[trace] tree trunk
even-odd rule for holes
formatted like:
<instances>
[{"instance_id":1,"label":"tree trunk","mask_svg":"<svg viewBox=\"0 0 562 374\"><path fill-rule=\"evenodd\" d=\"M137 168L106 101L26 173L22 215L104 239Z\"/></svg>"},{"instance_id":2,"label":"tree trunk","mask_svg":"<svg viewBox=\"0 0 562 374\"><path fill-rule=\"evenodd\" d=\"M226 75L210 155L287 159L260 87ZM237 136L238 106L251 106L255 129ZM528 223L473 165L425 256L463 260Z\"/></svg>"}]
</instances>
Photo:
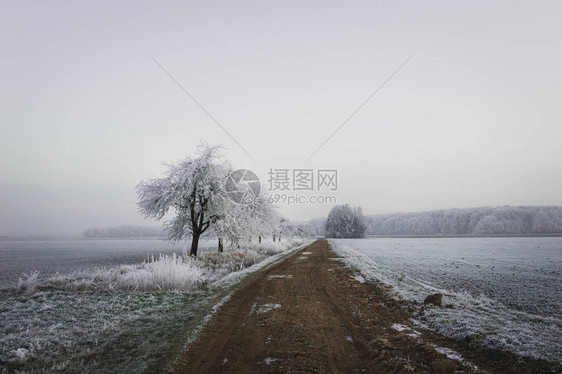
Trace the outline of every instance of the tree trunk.
<instances>
[{"instance_id":1,"label":"tree trunk","mask_svg":"<svg viewBox=\"0 0 562 374\"><path fill-rule=\"evenodd\" d=\"M218 239L218 251L219 253L223 253L223 240L220 236Z\"/></svg>"},{"instance_id":2,"label":"tree trunk","mask_svg":"<svg viewBox=\"0 0 562 374\"><path fill-rule=\"evenodd\" d=\"M276 236L277 235L273 234L273 242L275 242L276 238Z\"/></svg>"},{"instance_id":3,"label":"tree trunk","mask_svg":"<svg viewBox=\"0 0 562 374\"><path fill-rule=\"evenodd\" d=\"M200 233L193 233L191 248L190 255L192 257L197 257L198 243L199 243Z\"/></svg>"}]
</instances>

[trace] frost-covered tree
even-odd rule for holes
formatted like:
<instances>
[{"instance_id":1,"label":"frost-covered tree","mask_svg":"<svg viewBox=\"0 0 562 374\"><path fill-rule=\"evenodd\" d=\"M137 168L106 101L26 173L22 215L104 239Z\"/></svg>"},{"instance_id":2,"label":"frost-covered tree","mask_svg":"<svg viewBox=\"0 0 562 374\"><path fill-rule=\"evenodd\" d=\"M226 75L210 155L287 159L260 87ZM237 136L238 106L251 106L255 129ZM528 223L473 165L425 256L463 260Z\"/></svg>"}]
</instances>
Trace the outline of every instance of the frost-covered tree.
<instances>
[{"instance_id":1,"label":"frost-covered tree","mask_svg":"<svg viewBox=\"0 0 562 374\"><path fill-rule=\"evenodd\" d=\"M319 236L325 236L325 232L327 219L325 217L321 217L319 218L311 219L309 222L312 227L314 231L313 230L314 235Z\"/></svg>"},{"instance_id":2,"label":"frost-covered tree","mask_svg":"<svg viewBox=\"0 0 562 374\"><path fill-rule=\"evenodd\" d=\"M136 187L139 210L145 217L154 218L159 220L166 216L171 208L174 212L174 217L165 223L164 227L169 239L173 242L190 237L192 238L190 255L196 257L200 237L210 228L226 216L230 207L225 189L225 181L230 169L229 165L220 151L221 147L203 145L199 147L197 156L193 158L189 157L183 160L167 165L168 169L163 177L140 182Z\"/></svg>"},{"instance_id":3,"label":"frost-covered tree","mask_svg":"<svg viewBox=\"0 0 562 374\"><path fill-rule=\"evenodd\" d=\"M292 222L286 218L281 218L277 226L276 232L280 242L283 237L289 238L290 239L294 237L309 238L315 236L315 231L313 227L308 223L302 223Z\"/></svg>"},{"instance_id":4,"label":"frost-covered tree","mask_svg":"<svg viewBox=\"0 0 562 374\"><path fill-rule=\"evenodd\" d=\"M337 205L333 207L329 214L326 224L326 237L331 238L364 238L366 229L367 228L365 218L360 207L351 208L347 203L344 205Z\"/></svg>"},{"instance_id":5,"label":"frost-covered tree","mask_svg":"<svg viewBox=\"0 0 562 374\"><path fill-rule=\"evenodd\" d=\"M219 252L222 251L222 239L226 238L233 244L238 244L242 241L250 241L253 237L257 237L260 242L262 236L272 233L276 226L279 218L276 210L272 204L264 196L259 196L254 199L241 204L229 201L220 218L214 226L213 230L215 234L219 239Z\"/></svg>"}]
</instances>

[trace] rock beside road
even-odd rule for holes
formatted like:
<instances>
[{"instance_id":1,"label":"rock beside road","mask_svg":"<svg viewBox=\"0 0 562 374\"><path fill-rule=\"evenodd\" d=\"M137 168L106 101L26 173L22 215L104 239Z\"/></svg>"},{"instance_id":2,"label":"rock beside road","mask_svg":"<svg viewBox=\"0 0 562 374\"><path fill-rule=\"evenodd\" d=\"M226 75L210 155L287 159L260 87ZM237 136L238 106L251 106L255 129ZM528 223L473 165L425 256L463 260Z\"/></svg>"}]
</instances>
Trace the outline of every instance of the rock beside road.
<instances>
[{"instance_id":1,"label":"rock beside road","mask_svg":"<svg viewBox=\"0 0 562 374\"><path fill-rule=\"evenodd\" d=\"M437 294L430 295L426 297L424 301L424 305L430 305L441 306L442 304L442 300L443 296L441 293L437 293Z\"/></svg>"}]
</instances>

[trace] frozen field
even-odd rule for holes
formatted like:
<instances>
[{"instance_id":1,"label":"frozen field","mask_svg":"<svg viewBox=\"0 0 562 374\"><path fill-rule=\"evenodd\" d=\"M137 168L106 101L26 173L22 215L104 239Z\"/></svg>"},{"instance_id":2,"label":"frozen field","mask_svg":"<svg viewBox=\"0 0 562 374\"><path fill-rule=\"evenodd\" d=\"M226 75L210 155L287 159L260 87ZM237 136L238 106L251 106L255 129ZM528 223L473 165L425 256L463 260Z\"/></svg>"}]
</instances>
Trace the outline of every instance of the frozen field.
<instances>
[{"instance_id":1,"label":"frozen field","mask_svg":"<svg viewBox=\"0 0 562 374\"><path fill-rule=\"evenodd\" d=\"M437 330L446 335L459 338L470 337L492 347L510 350L522 355L541 358L562 363L562 241L560 237L542 238L376 238L348 240L341 239L331 240L332 247L369 280L379 280L394 286L396 291L404 298L422 303L427 294L442 292L444 308L431 308L420 314L418 322Z\"/></svg>"},{"instance_id":2,"label":"frozen field","mask_svg":"<svg viewBox=\"0 0 562 374\"><path fill-rule=\"evenodd\" d=\"M222 256L215 253L214 241L201 243L199 260L195 261L172 254L183 252L184 246L171 246L168 242L157 240L121 240L34 241L0 242L2 283L0 290L0 312L2 316L0 327L0 372L59 373L116 373L160 372L172 361L217 304L228 295L228 285L238 280L248 271L283 254L290 247L296 247L298 242L271 243L265 241L263 246L254 245L251 249L232 250L227 248ZM18 287L18 278L35 270L40 271L36 281L29 282L30 286ZM147 260L148 254L168 254L165 258Z\"/></svg>"},{"instance_id":3,"label":"frozen field","mask_svg":"<svg viewBox=\"0 0 562 374\"><path fill-rule=\"evenodd\" d=\"M131 264L142 262L150 254L171 254L175 252L180 255L188 245L184 243L173 245L164 240L154 239L78 239L74 240L34 240L0 241L0 288L8 288L14 286L23 273L28 273L36 270L40 272L40 278L44 278L57 272L66 273L98 267L110 267L125 264ZM213 247L215 242L202 242L201 247Z\"/></svg>"}]
</instances>

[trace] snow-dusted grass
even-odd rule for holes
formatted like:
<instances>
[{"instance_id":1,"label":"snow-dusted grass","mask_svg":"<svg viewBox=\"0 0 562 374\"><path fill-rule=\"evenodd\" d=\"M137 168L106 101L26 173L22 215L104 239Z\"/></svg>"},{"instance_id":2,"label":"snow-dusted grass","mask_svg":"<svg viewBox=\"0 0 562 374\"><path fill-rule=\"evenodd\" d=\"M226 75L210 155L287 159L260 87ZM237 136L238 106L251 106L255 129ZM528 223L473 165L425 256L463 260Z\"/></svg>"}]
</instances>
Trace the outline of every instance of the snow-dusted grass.
<instances>
[{"instance_id":1,"label":"snow-dusted grass","mask_svg":"<svg viewBox=\"0 0 562 374\"><path fill-rule=\"evenodd\" d=\"M562 349L559 343L562 330L562 320L559 312L561 303L559 265L554 259L560 248L560 238L415 238L377 238L361 240L329 240L330 245L342 260L369 282L381 282L395 287L391 289L403 298L421 305L426 296L436 293L443 294L445 308L421 308L413 321L423 327L433 329L444 335L457 339L474 338L477 343L496 349L508 350L521 355L562 363ZM540 295L552 295L547 298Z\"/></svg>"},{"instance_id":2,"label":"snow-dusted grass","mask_svg":"<svg viewBox=\"0 0 562 374\"><path fill-rule=\"evenodd\" d=\"M101 268L85 271L76 272L65 275L57 274L47 279L46 284L40 286L47 289L52 288L69 291L104 290L153 291L191 291L200 289L202 285L219 280L231 273L240 271L256 264L271 256L281 253L302 243L301 239L259 244L250 244L240 248L227 248L222 254L215 251L203 251L197 259L185 255L159 255L159 257L151 257L145 262L135 265L123 265L110 269ZM34 272L18 283L18 289L21 293L32 294L38 286L37 280L38 272Z\"/></svg>"},{"instance_id":3,"label":"snow-dusted grass","mask_svg":"<svg viewBox=\"0 0 562 374\"><path fill-rule=\"evenodd\" d=\"M157 259L153 257L139 265L124 265L109 269L97 269L91 272L78 272L65 276L58 274L47 280L48 286L61 289L74 291L98 289L144 291L183 291L196 289L199 285L205 282L204 271L200 262L185 256L173 255L160 255Z\"/></svg>"},{"instance_id":4,"label":"snow-dusted grass","mask_svg":"<svg viewBox=\"0 0 562 374\"><path fill-rule=\"evenodd\" d=\"M60 274L41 280L37 271L23 276L16 288L0 290L0 306L3 322L0 326L0 372L66 373L159 372L175 357L187 341L191 340L222 302L228 299L232 286L247 274L265 267L300 248L301 240L292 241L255 243L241 248L226 248L223 253L203 250L198 259L175 255L160 255L136 265L123 265L111 268L100 268L65 274Z\"/></svg>"},{"instance_id":5,"label":"snow-dusted grass","mask_svg":"<svg viewBox=\"0 0 562 374\"><path fill-rule=\"evenodd\" d=\"M302 244L302 240L297 239L281 242L270 242L262 244L255 243L247 245L242 248L230 248L221 253L215 251L211 252L205 252L200 255L199 260L203 263L203 267L210 272L208 279L215 281L220 279L229 274L234 272L238 272L262 261L267 258L278 254Z\"/></svg>"},{"instance_id":6,"label":"snow-dusted grass","mask_svg":"<svg viewBox=\"0 0 562 374\"><path fill-rule=\"evenodd\" d=\"M210 295L172 292L90 291L80 292L49 289L29 296L0 292L0 309L2 313L2 322L0 326L0 372L41 373L118 373L151 372L148 368L161 366L173 358L178 350L174 347L182 345L187 332L195 327L202 315L207 313L206 303Z\"/></svg>"}]
</instances>

